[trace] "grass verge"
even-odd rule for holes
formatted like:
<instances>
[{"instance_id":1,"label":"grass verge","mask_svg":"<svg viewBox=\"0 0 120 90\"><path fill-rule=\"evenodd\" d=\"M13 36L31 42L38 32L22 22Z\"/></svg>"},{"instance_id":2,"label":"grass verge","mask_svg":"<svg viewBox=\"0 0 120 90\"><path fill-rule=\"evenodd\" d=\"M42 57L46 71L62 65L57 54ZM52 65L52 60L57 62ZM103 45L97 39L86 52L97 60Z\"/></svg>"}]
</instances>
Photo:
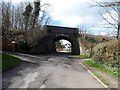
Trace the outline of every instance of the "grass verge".
<instances>
[{"instance_id":1,"label":"grass verge","mask_svg":"<svg viewBox=\"0 0 120 90\"><path fill-rule=\"evenodd\" d=\"M7 54L2 54L2 72L3 72L12 68L18 65L21 61L20 59Z\"/></svg>"},{"instance_id":2,"label":"grass verge","mask_svg":"<svg viewBox=\"0 0 120 90\"><path fill-rule=\"evenodd\" d=\"M112 86L101 76L94 71L91 72L98 78L106 85L110 88L112 88Z\"/></svg>"},{"instance_id":3,"label":"grass verge","mask_svg":"<svg viewBox=\"0 0 120 90\"><path fill-rule=\"evenodd\" d=\"M79 57L82 58L90 58L90 55L88 54L80 54Z\"/></svg>"},{"instance_id":4,"label":"grass verge","mask_svg":"<svg viewBox=\"0 0 120 90\"><path fill-rule=\"evenodd\" d=\"M82 62L94 75L101 80L104 84L108 86L108 88L116 88L117 86L118 85L114 83L113 85L113 82L118 82L114 80L117 80L118 76L118 73L114 73L114 72L109 70L105 67L104 66L104 65L97 63L92 60L87 60ZM110 76L112 76L111 79L113 80L109 80L110 78ZM107 74L108 76L108 78L106 78ZM104 74L102 74L103 71ZM106 76L105 75L106 73ZM115 79L112 79L113 78Z\"/></svg>"},{"instance_id":5,"label":"grass verge","mask_svg":"<svg viewBox=\"0 0 120 90\"><path fill-rule=\"evenodd\" d=\"M78 55L73 55L68 57L75 58L80 58L85 59L90 58L90 55L88 54L82 54Z\"/></svg>"},{"instance_id":6,"label":"grass verge","mask_svg":"<svg viewBox=\"0 0 120 90\"><path fill-rule=\"evenodd\" d=\"M103 65L95 62L92 60L87 60L85 61L84 62L84 63L92 67L94 67L100 70L109 74L114 77L118 77L118 71L112 71L107 68Z\"/></svg>"}]
</instances>

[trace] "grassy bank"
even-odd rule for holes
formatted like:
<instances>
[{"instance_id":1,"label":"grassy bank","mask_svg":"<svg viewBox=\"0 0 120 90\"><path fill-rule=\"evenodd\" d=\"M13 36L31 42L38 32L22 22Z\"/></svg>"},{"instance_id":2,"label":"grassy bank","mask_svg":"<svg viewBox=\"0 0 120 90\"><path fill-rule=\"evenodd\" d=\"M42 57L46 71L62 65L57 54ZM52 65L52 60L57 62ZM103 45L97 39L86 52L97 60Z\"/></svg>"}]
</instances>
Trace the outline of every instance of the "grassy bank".
<instances>
[{"instance_id":1,"label":"grassy bank","mask_svg":"<svg viewBox=\"0 0 120 90\"><path fill-rule=\"evenodd\" d=\"M79 54L81 55L76 55L68 56L72 58L76 58L85 59L90 58L90 54Z\"/></svg>"},{"instance_id":2,"label":"grassy bank","mask_svg":"<svg viewBox=\"0 0 120 90\"><path fill-rule=\"evenodd\" d=\"M114 77L118 77L118 69L114 70L108 68L111 68L104 65L97 63L92 60L87 60L83 62L91 67L94 67L108 74L109 74Z\"/></svg>"},{"instance_id":3,"label":"grassy bank","mask_svg":"<svg viewBox=\"0 0 120 90\"><path fill-rule=\"evenodd\" d=\"M10 55L4 54L2 54L2 72L3 72L12 68L18 65L21 61L19 58L14 57Z\"/></svg>"},{"instance_id":4,"label":"grassy bank","mask_svg":"<svg viewBox=\"0 0 120 90\"><path fill-rule=\"evenodd\" d=\"M90 54L80 54L79 57L82 58L90 58Z\"/></svg>"},{"instance_id":5,"label":"grassy bank","mask_svg":"<svg viewBox=\"0 0 120 90\"><path fill-rule=\"evenodd\" d=\"M82 62L94 75L98 78L106 85L110 88L118 88L118 69L115 71L108 69L109 68L101 64L97 63L92 60L87 60Z\"/></svg>"}]
</instances>

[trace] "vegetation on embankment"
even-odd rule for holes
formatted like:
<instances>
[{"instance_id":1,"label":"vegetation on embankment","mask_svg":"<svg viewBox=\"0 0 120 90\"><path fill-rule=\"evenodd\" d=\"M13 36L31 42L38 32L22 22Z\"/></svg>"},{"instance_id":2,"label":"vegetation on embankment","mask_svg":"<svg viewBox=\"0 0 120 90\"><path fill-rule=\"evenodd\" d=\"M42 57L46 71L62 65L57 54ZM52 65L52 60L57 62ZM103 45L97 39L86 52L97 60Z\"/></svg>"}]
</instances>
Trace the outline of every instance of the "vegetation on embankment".
<instances>
[{"instance_id":1,"label":"vegetation on embankment","mask_svg":"<svg viewBox=\"0 0 120 90\"><path fill-rule=\"evenodd\" d=\"M82 58L90 58L90 54L80 54L79 57Z\"/></svg>"},{"instance_id":2,"label":"vegetation on embankment","mask_svg":"<svg viewBox=\"0 0 120 90\"><path fill-rule=\"evenodd\" d=\"M117 39L109 39L111 40L101 42L99 43L94 44L93 48L92 49L92 60L87 60L83 62L85 66L91 70L93 74L97 77L109 87L111 88L112 86L112 88L117 87L117 78L119 78L120 74L119 68L120 66L119 60L118 60L120 52L119 44L117 43L119 43ZM87 40L86 42L89 44L89 43ZM111 76L111 80L110 78ZM109 78L106 78L107 77Z\"/></svg>"},{"instance_id":3,"label":"vegetation on embankment","mask_svg":"<svg viewBox=\"0 0 120 90\"><path fill-rule=\"evenodd\" d=\"M113 70L118 68L120 64L119 63L118 58L118 54L120 54L120 50L117 49L119 49L118 46L118 40L114 38L106 37L99 36L89 35L82 35L80 39L81 39L81 43L83 47L84 46L86 50L85 51L90 54L90 58L91 56L93 60L98 63L105 65L110 69L114 69Z\"/></svg>"},{"instance_id":4,"label":"vegetation on embankment","mask_svg":"<svg viewBox=\"0 0 120 90\"><path fill-rule=\"evenodd\" d=\"M18 65L21 61L20 59L7 54L1 54L2 56L2 72L3 72L12 68ZM1 65L1 64L0 63L0 65Z\"/></svg>"},{"instance_id":5,"label":"vegetation on embankment","mask_svg":"<svg viewBox=\"0 0 120 90\"><path fill-rule=\"evenodd\" d=\"M87 50L91 48L91 46L93 46L99 43L108 41L112 39L114 39L106 36L105 38L105 36L91 35L86 34L84 35L80 35L80 41L82 45L83 47L84 45L85 50Z\"/></svg>"},{"instance_id":6,"label":"vegetation on embankment","mask_svg":"<svg viewBox=\"0 0 120 90\"><path fill-rule=\"evenodd\" d=\"M119 53L118 48L118 40L116 39L112 40L111 40L107 42L101 43L97 45L93 48L93 51L92 58L95 62L100 63L104 65L108 66L108 68L114 70L118 69L118 68L120 64L119 65L118 55L118 51Z\"/></svg>"}]
</instances>

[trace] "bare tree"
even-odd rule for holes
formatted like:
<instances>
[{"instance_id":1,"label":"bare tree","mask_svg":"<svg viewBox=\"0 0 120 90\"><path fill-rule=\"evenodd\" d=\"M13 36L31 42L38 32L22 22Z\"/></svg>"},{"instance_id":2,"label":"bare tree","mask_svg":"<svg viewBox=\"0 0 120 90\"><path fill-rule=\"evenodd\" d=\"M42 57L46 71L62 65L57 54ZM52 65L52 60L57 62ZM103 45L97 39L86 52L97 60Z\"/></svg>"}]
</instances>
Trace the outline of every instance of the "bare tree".
<instances>
[{"instance_id":1,"label":"bare tree","mask_svg":"<svg viewBox=\"0 0 120 90\"><path fill-rule=\"evenodd\" d=\"M10 13L11 3L10 2L4 3L6 2L2 2L2 32L3 38L7 38L7 34L9 30L10 26Z\"/></svg>"},{"instance_id":2,"label":"bare tree","mask_svg":"<svg viewBox=\"0 0 120 90\"><path fill-rule=\"evenodd\" d=\"M2 22L2 37L6 39L14 40L19 41L28 41L30 43L34 43L34 41L36 41L41 38L47 35L47 34L46 30L42 30L45 29L44 26L45 25L47 25L49 23L50 19L49 15L47 11L48 9L43 8L49 6L48 4L44 4L42 5L40 1L38 2L32 2L28 3L30 2L25 3L27 2L22 2L16 5L15 5L11 2L4 2L4 0L1 4L2 8L2 18L1 16ZM41 14L43 15L40 15Z\"/></svg>"},{"instance_id":3,"label":"bare tree","mask_svg":"<svg viewBox=\"0 0 120 90\"><path fill-rule=\"evenodd\" d=\"M28 27L30 16L32 12L33 7L32 7L30 3L26 6L24 13L23 11L23 14L24 18L25 30L26 32L28 29Z\"/></svg>"},{"instance_id":4,"label":"bare tree","mask_svg":"<svg viewBox=\"0 0 120 90\"><path fill-rule=\"evenodd\" d=\"M116 33L116 37L118 40L119 36L120 31L119 33L120 27L120 0L119 2L115 1L117 2L94 2L97 4L92 6L97 6L101 7L104 12L99 12L100 16L112 27L110 28L114 28L117 32ZM112 20L109 20L110 19Z\"/></svg>"},{"instance_id":5,"label":"bare tree","mask_svg":"<svg viewBox=\"0 0 120 90\"><path fill-rule=\"evenodd\" d=\"M25 33L26 35L26 40L32 44L33 43L34 43L33 46L37 43L38 40L46 36L47 35L47 31L45 30L44 26L48 24L50 19L49 15L47 11L44 7L50 6L48 4L44 4L42 5L40 1L38 2L30 3L27 5L23 14L24 18L24 20L23 18L24 22L25 28L23 29L27 31Z\"/></svg>"}]
</instances>

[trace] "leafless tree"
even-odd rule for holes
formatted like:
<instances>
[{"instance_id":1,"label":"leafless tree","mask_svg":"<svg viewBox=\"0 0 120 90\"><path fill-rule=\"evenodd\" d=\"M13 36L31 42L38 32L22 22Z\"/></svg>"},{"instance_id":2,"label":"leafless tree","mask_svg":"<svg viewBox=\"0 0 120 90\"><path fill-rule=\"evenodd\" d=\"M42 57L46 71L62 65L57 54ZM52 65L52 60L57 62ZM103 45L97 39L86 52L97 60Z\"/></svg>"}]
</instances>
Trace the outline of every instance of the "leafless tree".
<instances>
[{"instance_id":1,"label":"leafless tree","mask_svg":"<svg viewBox=\"0 0 120 90\"><path fill-rule=\"evenodd\" d=\"M116 1L112 2L95 2L96 4L92 6L98 6L103 9L101 10L104 12L99 12L100 15L107 23L108 24L112 27L110 28L114 28L117 32L116 33L116 37L118 40L120 32L119 29L120 31L120 1L118 2L119 1L114 2Z\"/></svg>"},{"instance_id":2,"label":"leafless tree","mask_svg":"<svg viewBox=\"0 0 120 90\"><path fill-rule=\"evenodd\" d=\"M48 4L42 4L38 2L22 2L16 5L15 5L11 2L4 2L4 0L1 4L2 14L2 37L6 39L14 40L18 41L20 40L22 41L26 39L29 43L33 43L35 44L34 42L43 37L47 35L47 34L46 30L42 30L45 29L44 26L45 25L47 25L49 23L50 19L50 17L46 8L43 7L47 7L50 5ZM24 14L23 16L23 12L25 15L25 12L29 11L30 7L26 8L29 10L24 9L28 6L31 6L31 12L26 14L26 17ZM28 16L30 16L26 19L23 19L27 17Z\"/></svg>"},{"instance_id":3,"label":"leafless tree","mask_svg":"<svg viewBox=\"0 0 120 90\"><path fill-rule=\"evenodd\" d=\"M10 2L4 3L6 2L2 2L2 34L4 38L7 38L7 34L9 30L10 26L10 13L11 3Z\"/></svg>"},{"instance_id":4,"label":"leafless tree","mask_svg":"<svg viewBox=\"0 0 120 90\"><path fill-rule=\"evenodd\" d=\"M29 30L25 33L27 33L28 41L31 43L35 43L32 45L35 45L39 39L40 39L46 36L47 34L47 32L44 27L49 23L50 19L49 13L47 11L44 7L48 7L50 5L46 4L43 4L42 6L41 2L34 2L34 4L30 3L26 6L30 5L28 6L31 7L31 11L27 13L30 15L28 15L25 17L29 16L28 19L28 23L25 24L28 24L27 30ZM23 12L26 12L26 14L28 10L27 10L25 11ZM30 9L29 7L28 9Z\"/></svg>"}]
</instances>

